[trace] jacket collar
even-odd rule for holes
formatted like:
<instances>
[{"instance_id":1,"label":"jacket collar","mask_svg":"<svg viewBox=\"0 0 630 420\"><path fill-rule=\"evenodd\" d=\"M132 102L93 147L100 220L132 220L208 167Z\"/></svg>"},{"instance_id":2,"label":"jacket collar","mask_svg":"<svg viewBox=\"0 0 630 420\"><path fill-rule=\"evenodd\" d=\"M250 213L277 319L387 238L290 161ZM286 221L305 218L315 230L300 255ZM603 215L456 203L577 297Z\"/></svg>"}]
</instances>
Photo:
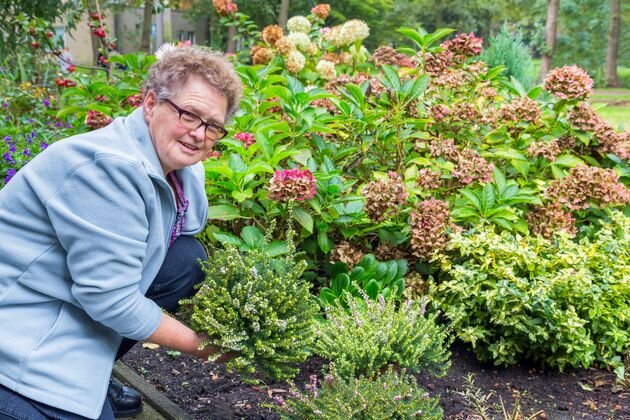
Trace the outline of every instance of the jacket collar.
<instances>
[{"instance_id":1,"label":"jacket collar","mask_svg":"<svg viewBox=\"0 0 630 420\"><path fill-rule=\"evenodd\" d=\"M143 159L145 167L150 176L159 178L165 181L165 178L160 161L158 156L150 134L148 125L144 117L143 107L139 107L130 114L125 120L125 125L131 134L136 141L135 143Z\"/></svg>"}]
</instances>

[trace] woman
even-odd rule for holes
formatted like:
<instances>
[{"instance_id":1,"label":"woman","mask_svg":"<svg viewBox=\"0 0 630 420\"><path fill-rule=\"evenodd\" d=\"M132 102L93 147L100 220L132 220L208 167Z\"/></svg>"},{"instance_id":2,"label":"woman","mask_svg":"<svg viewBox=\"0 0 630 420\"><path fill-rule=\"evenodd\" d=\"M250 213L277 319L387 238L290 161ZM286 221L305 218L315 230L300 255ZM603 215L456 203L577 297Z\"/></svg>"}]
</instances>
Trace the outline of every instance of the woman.
<instances>
[{"instance_id":1,"label":"woman","mask_svg":"<svg viewBox=\"0 0 630 420\"><path fill-rule=\"evenodd\" d=\"M144 88L143 106L124 118L118 118L105 128L59 141L32 160L0 192L0 381L0 417L37 419L42 418L112 418L112 408L105 395L123 405L118 414L129 414L138 400L129 390L108 385L112 364L138 340L146 340L203 358L219 351L211 346L200 348L203 338L161 310L175 311L179 299L192 295L194 284L203 278L197 260L206 257L200 244L191 236L203 230L207 211L202 160L209 156L216 142L227 134L223 124L236 112L241 93L240 79L222 55L194 47L168 51L154 64Z\"/></svg>"}]
</instances>

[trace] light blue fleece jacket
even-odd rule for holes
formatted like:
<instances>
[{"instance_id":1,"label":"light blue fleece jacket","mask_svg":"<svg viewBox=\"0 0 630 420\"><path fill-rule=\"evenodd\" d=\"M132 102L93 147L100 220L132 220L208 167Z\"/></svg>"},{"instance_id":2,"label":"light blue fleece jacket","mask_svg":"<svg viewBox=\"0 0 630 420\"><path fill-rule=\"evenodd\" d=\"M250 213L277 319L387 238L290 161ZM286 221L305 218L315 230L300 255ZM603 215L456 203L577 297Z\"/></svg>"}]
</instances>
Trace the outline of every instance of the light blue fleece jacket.
<instances>
[{"instance_id":1,"label":"light blue fleece jacket","mask_svg":"<svg viewBox=\"0 0 630 420\"><path fill-rule=\"evenodd\" d=\"M176 212L175 198L165 179L141 109L125 118L118 118L105 128L56 142L26 165L0 192L0 383L29 398L90 418L97 418L101 412L116 351L123 336L137 340L146 339L157 329L161 318L161 309L144 295L164 261ZM190 203L183 234L191 235L200 232L206 220L208 206L204 188L204 172L201 163L178 171L178 176Z\"/></svg>"}]
</instances>

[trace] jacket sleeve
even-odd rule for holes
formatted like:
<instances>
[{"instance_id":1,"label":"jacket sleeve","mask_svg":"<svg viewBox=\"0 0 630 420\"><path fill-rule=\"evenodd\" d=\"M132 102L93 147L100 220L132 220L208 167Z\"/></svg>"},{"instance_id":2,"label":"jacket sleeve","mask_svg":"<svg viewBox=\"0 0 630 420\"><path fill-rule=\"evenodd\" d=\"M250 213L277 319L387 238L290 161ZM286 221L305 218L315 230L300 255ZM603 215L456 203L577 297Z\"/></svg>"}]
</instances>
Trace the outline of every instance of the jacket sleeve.
<instances>
[{"instance_id":1,"label":"jacket sleeve","mask_svg":"<svg viewBox=\"0 0 630 420\"><path fill-rule=\"evenodd\" d=\"M72 280L71 293L90 317L126 337L137 340L145 339L157 329L162 315L159 307L140 292L139 285L142 274L143 261L147 249L148 223L146 208L153 204L148 202L150 182L136 163L112 156L99 156L92 161L84 163L74 168L52 196L46 202L47 211L61 245L67 253L67 263Z\"/></svg>"}]
</instances>

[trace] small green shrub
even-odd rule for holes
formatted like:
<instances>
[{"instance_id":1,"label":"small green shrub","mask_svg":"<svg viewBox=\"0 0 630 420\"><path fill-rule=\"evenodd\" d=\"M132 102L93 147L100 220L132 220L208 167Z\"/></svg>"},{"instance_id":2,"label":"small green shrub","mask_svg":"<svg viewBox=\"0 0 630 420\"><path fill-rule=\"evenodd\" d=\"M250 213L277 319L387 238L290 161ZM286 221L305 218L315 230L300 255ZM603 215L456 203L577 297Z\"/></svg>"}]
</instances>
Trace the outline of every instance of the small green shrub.
<instances>
[{"instance_id":1,"label":"small green shrub","mask_svg":"<svg viewBox=\"0 0 630 420\"><path fill-rule=\"evenodd\" d=\"M503 75L509 78L513 77L523 85L527 87L532 85L534 81L533 74L533 62L529 50L522 40L522 35L518 32L512 33L505 24L500 31L489 39L489 47L483 51L480 57L481 60L486 62L490 67L502 66L506 67Z\"/></svg>"},{"instance_id":2,"label":"small green shrub","mask_svg":"<svg viewBox=\"0 0 630 420\"><path fill-rule=\"evenodd\" d=\"M288 399L276 398L277 405L273 406L274 411L289 419L321 418L326 419L399 419L415 418L428 419L442 419L442 411L439 405L439 399L431 397L422 389L418 387L414 377L406 374L404 369L399 373L395 372L391 367L382 375L372 381L363 377L358 379L354 378L345 379L337 375L333 365L330 372L320 384L315 375L311 376L311 383L306 386L307 391L303 394L294 386Z\"/></svg>"},{"instance_id":3,"label":"small green shrub","mask_svg":"<svg viewBox=\"0 0 630 420\"><path fill-rule=\"evenodd\" d=\"M318 305L309 291L309 284L300 279L306 265L304 261L295 261L295 248L292 240L293 232L289 230L288 252L284 258L272 258L262 249L254 249L248 252L241 252L229 245L223 250L216 250L211 258L203 266L206 278L195 296L182 302L192 328L209 336L208 343L238 354L227 363L228 370L236 370L246 375L254 373L257 367L265 373L277 379L292 378L298 371L296 364L304 361L309 355L309 348L313 340L313 329L314 317L318 310Z\"/></svg>"},{"instance_id":4,"label":"small green shrub","mask_svg":"<svg viewBox=\"0 0 630 420\"><path fill-rule=\"evenodd\" d=\"M453 235L448 249L454 252L452 260L439 256L444 274L441 282L433 282L431 292L434 302L454 323L453 327L461 340L471 343L480 360L492 360L497 364L513 364L524 358L563 368L568 365L588 367L595 359L617 368L621 362L621 355L630 348L630 276L630 238L627 234L630 228L630 219L619 212L610 212L610 222L602 222L602 228L590 239L585 237L577 243L565 236L557 235L551 241L540 237L514 235L508 232L497 233L487 225L468 235L460 234Z\"/></svg>"},{"instance_id":5,"label":"small green shrub","mask_svg":"<svg viewBox=\"0 0 630 420\"><path fill-rule=\"evenodd\" d=\"M326 307L326 320L322 322L316 330L316 339L313 352L334 363L340 376L347 378L363 375L371 378L387 365L393 365L417 371L426 369L438 375L444 375L450 366L450 358L448 331L436 323L437 314L426 315L426 301L407 301L400 306L392 299L385 301L381 294L376 302L365 296L361 299L347 295L349 310L345 308L339 303Z\"/></svg>"}]
</instances>

